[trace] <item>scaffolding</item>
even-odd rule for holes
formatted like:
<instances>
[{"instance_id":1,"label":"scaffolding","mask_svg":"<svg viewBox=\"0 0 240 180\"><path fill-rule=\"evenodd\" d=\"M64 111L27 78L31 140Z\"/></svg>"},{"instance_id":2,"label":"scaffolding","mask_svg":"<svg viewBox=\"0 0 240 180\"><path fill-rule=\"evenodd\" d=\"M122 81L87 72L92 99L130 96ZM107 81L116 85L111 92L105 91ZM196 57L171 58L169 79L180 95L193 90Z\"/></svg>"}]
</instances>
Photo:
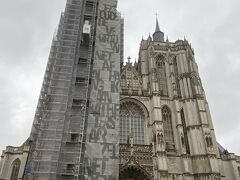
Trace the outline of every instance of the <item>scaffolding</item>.
<instances>
[{"instance_id":1,"label":"scaffolding","mask_svg":"<svg viewBox=\"0 0 240 180\"><path fill-rule=\"evenodd\" d=\"M54 36L48 62L46 69L41 91L30 137L32 142L27 164L25 170L25 174L24 179L79 179L81 172L81 167L83 162L84 146L86 135L86 123L89 99L89 84L91 81L91 66L93 62L95 23L97 7L96 6L96 0L68 0L66 6L65 12L61 16L57 34ZM86 22L91 27L89 33L83 29Z\"/></svg>"},{"instance_id":2,"label":"scaffolding","mask_svg":"<svg viewBox=\"0 0 240 180\"><path fill-rule=\"evenodd\" d=\"M60 170L61 177L58 178L67 179L80 179L83 174L83 163L85 148L86 134L87 122L87 118L89 107L89 96L91 80L91 72L93 63L94 55L94 45L93 47L95 36L95 24L97 8L97 1L86 1L85 3L84 14L81 25L82 29L82 35L79 41L80 43L78 49L78 58L75 67L76 67L75 72L74 78L75 80L73 85L72 98L73 99L71 107L69 109L69 121L65 126L65 138L62 145L61 160L62 164ZM86 25L91 26L90 31L84 29Z\"/></svg>"}]
</instances>

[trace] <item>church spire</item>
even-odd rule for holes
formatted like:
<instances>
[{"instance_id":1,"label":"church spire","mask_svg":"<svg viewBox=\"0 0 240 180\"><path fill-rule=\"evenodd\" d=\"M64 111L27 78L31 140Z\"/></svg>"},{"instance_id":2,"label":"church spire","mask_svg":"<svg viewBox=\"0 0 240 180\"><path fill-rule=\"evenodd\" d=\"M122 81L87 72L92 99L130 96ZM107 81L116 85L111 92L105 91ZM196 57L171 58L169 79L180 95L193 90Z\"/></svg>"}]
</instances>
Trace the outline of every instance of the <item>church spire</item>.
<instances>
[{"instance_id":1,"label":"church spire","mask_svg":"<svg viewBox=\"0 0 240 180\"><path fill-rule=\"evenodd\" d=\"M156 42L164 42L164 33L160 30L159 21L158 23L158 19L156 16L156 24L155 31L153 35L153 41Z\"/></svg>"},{"instance_id":2,"label":"church spire","mask_svg":"<svg viewBox=\"0 0 240 180\"><path fill-rule=\"evenodd\" d=\"M156 25L155 32L160 32L159 21L158 23L158 18L156 16Z\"/></svg>"}]
</instances>

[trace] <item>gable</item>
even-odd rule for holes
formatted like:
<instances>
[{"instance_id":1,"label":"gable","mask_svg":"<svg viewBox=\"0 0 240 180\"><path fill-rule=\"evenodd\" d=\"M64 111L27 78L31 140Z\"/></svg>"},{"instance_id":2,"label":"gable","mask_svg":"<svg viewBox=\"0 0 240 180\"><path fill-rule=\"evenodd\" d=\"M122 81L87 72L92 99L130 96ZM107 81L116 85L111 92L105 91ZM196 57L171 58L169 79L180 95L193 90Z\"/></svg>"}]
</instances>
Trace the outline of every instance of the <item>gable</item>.
<instances>
[{"instance_id":1,"label":"gable","mask_svg":"<svg viewBox=\"0 0 240 180\"><path fill-rule=\"evenodd\" d=\"M137 90L141 89L141 78L135 67L131 64L133 63L128 62L123 68L122 72L121 73L121 89L128 89Z\"/></svg>"}]
</instances>

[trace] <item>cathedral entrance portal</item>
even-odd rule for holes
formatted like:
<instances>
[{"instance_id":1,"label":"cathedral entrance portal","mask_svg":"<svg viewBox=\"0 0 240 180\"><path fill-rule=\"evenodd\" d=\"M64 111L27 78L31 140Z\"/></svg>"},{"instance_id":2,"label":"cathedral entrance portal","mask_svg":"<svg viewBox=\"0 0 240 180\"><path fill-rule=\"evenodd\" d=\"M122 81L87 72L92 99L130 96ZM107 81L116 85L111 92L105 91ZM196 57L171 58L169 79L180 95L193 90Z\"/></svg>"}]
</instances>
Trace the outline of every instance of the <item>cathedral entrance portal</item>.
<instances>
[{"instance_id":1,"label":"cathedral entrance portal","mask_svg":"<svg viewBox=\"0 0 240 180\"><path fill-rule=\"evenodd\" d=\"M128 167L127 167L121 170L120 174L120 178L118 179L123 180L150 180L152 179L150 175L148 173L141 169L136 166L130 166Z\"/></svg>"}]
</instances>

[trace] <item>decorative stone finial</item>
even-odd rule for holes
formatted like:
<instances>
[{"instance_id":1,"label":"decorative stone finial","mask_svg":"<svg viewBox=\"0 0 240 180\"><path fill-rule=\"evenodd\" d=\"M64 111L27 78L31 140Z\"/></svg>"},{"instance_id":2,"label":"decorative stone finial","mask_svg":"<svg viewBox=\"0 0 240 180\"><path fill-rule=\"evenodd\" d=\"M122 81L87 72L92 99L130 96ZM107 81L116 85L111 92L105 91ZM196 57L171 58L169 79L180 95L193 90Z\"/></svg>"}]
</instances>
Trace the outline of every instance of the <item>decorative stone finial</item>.
<instances>
[{"instance_id":1,"label":"decorative stone finial","mask_svg":"<svg viewBox=\"0 0 240 180\"><path fill-rule=\"evenodd\" d=\"M129 55L128 57L127 60L128 58L128 63L130 63L131 57Z\"/></svg>"}]
</instances>

